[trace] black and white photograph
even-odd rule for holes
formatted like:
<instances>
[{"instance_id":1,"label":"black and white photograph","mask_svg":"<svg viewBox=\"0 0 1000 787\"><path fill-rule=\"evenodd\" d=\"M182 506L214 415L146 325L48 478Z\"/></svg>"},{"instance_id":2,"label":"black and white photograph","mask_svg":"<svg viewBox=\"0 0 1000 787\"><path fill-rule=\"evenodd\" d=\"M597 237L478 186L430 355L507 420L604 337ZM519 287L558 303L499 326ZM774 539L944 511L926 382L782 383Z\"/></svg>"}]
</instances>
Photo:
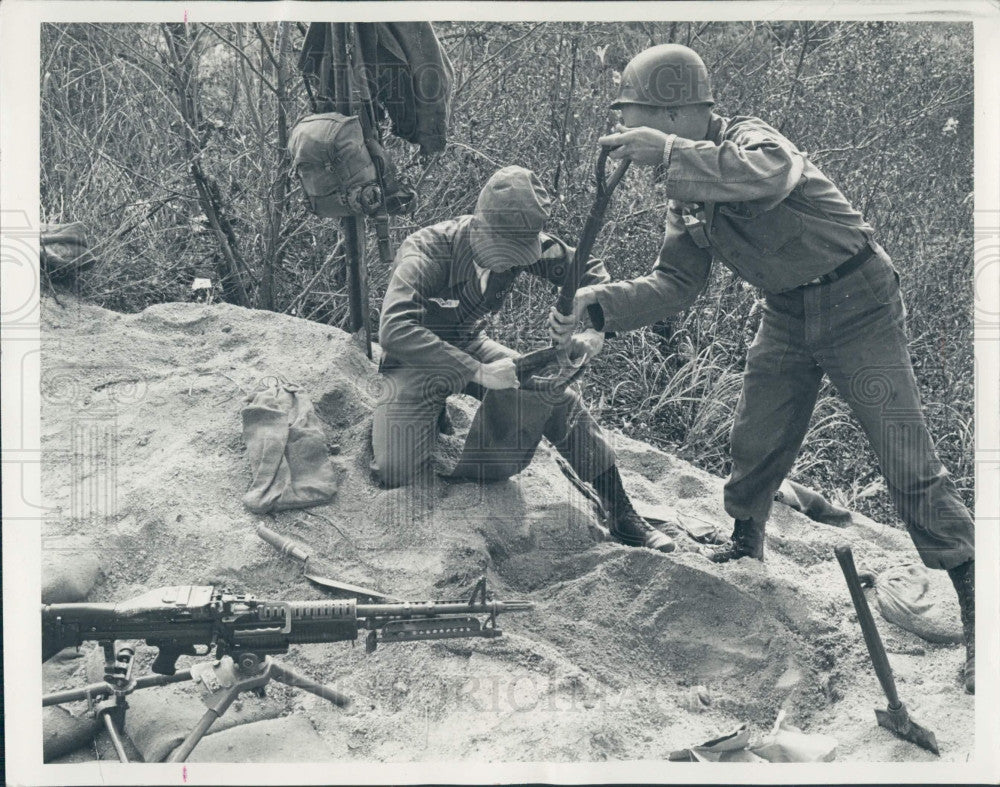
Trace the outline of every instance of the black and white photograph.
<instances>
[{"instance_id":1,"label":"black and white photograph","mask_svg":"<svg viewBox=\"0 0 1000 787\"><path fill-rule=\"evenodd\" d=\"M998 576L1000 504L1000 219L995 4L918 4L728 3L33 3L5 3L3 21L3 491L5 747L10 784L682 782L724 783L997 782Z\"/></svg>"}]
</instances>

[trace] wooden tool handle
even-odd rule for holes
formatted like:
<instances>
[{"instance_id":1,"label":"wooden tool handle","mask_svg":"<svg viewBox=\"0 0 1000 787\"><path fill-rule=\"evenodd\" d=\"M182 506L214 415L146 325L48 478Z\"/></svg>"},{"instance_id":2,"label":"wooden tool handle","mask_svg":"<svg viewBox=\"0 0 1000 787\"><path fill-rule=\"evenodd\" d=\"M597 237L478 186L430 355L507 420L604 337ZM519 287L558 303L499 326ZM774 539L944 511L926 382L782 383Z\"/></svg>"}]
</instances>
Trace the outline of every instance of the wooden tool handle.
<instances>
[{"instance_id":1,"label":"wooden tool handle","mask_svg":"<svg viewBox=\"0 0 1000 787\"><path fill-rule=\"evenodd\" d=\"M597 237L603 224L604 215L613 192L626 173L631 162L626 158L618 164L610 179L606 178L606 170L609 154L614 148L602 146L595 167L595 176L597 187L597 194L574 254L570 270L561 288L556 304L558 312L566 317L572 314L575 296L584 270L589 260Z\"/></svg>"},{"instance_id":2,"label":"wooden tool handle","mask_svg":"<svg viewBox=\"0 0 1000 787\"><path fill-rule=\"evenodd\" d=\"M887 697L890 708L897 708L900 704L891 668L866 598L862 589L855 565L851 548L847 545L838 545L834 550L846 580L870 656L877 676Z\"/></svg>"}]
</instances>

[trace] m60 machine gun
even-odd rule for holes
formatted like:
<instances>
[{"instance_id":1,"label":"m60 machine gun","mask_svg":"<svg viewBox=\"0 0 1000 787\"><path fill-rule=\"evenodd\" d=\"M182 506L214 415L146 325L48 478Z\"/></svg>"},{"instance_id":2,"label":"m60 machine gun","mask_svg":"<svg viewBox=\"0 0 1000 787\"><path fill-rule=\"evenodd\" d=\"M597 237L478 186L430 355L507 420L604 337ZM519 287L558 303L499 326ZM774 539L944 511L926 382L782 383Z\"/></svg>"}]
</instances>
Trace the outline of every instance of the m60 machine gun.
<instances>
[{"instance_id":1,"label":"m60 machine gun","mask_svg":"<svg viewBox=\"0 0 1000 787\"><path fill-rule=\"evenodd\" d=\"M502 635L496 619L500 613L529 611L534 605L527 600L503 601L490 599L484 577L467 600L358 604L356 599L305 601L268 601L207 586L179 586L160 588L123 602L54 604L42 606L43 657L87 641L100 642L106 659L104 681L78 689L44 695L42 706L85 700L103 720L120 760L128 761L121 736L127 707L126 696L137 689L191 680L200 686L208 710L190 734L167 760L183 762L208 730L242 691L262 692L271 679L311 692L343 708L350 699L270 658L274 654L286 653L293 644L353 641L366 630L366 651L373 652L379 641L387 643L474 637L494 638ZM159 651L149 676L133 678L134 649L130 644L115 648L116 640L142 640ZM178 672L175 664L181 655L210 656L214 658Z\"/></svg>"}]
</instances>

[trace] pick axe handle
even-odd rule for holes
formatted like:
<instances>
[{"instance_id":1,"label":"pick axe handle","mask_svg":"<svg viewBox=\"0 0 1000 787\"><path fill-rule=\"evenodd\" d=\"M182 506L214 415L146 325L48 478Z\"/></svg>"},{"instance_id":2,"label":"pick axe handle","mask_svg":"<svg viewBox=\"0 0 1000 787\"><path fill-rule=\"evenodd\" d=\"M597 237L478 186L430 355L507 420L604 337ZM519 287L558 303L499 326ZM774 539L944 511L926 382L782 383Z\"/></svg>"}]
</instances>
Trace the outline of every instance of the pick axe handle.
<instances>
[{"instance_id":1,"label":"pick axe handle","mask_svg":"<svg viewBox=\"0 0 1000 787\"><path fill-rule=\"evenodd\" d=\"M900 704L891 667L858 576L850 546L846 545L838 545L834 551L843 572L875 671L888 700L890 709L898 708Z\"/></svg>"},{"instance_id":2,"label":"pick axe handle","mask_svg":"<svg viewBox=\"0 0 1000 787\"><path fill-rule=\"evenodd\" d=\"M621 160L610 178L605 175L609 154L614 148L602 146L595 167L595 178L597 186L597 193L576 249L570 270L561 289L555 306L561 315L568 316L573 313L575 295L584 271L603 223L604 216L613 192L626 173L631 163L629 159Z\"/></svg>"}]
</instances>

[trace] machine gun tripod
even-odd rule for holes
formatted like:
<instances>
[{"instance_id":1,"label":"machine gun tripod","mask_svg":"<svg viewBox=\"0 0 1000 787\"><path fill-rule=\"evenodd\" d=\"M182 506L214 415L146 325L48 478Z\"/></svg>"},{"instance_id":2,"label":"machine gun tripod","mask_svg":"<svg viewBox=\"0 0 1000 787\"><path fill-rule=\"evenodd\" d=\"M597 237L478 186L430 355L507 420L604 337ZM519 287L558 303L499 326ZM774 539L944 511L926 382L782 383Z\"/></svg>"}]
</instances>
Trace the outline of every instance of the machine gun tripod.
<instances>
[{"instance_id":1,"label":"machine gun tripod","mask_svg":"<svg viewBox=\"0 0 1000 787\"><path fill-rule=\"evenodd\" d=\"M361 629L367 630L366 652L373 652L379 642L406 642L418 640L501 636L497 614L530 610L534 605L527 601L497 601L488 597L485 576L476 586L468 600L357 604L355 599L316 601L263 601L247 595L236 595L207 586L183 586L162 588L118 604L57 604L42 607L43 653L95 640L103 647L105 661L104 681L77 689L43 695L42 706L86 700L92 712L100 716L122 763L128 761L122 737L128 695L136 690L190 680L198 684L207 709L200 721L167 761L182 762L241 692L253 691L263 696L264 688L272 679L309 692L342 707L349 705L348 697L299 673L271 658L271 654L287 652L291 644L355 641ZM135 649L128 644L115 648L117 640L141 639L160 649L149 676L133 678ZM214 659L178 672L175 667L179 655L215 655ZM475 616L488 615L484 622Z\"/></svg>"},{"instance_id":2,"label":"machine gun tripod","mask_svg":"<svg viewBox=\"0 0 1000 787\"><path fill-rule=\"evenodd\" d=\"M236 661L229 655L217 660L202 662L172 675L153 675L132 678L135 648L105 641L100 643L105 651L105 680L78 689L51 693L43 696L42 707L70 702L87 700L90 712L100 717L121 763L129 761L123 739L128 695L137 690L192 680L198 687L207 709L195 727L165 761L183 763L215 722L221 718L240 694L251 691L262 697L268 683L273 680L310 692L340 707L347 707L351 702L347 696L309 678L268 656L244 651Z\"/></svg>"}]
</instances>

